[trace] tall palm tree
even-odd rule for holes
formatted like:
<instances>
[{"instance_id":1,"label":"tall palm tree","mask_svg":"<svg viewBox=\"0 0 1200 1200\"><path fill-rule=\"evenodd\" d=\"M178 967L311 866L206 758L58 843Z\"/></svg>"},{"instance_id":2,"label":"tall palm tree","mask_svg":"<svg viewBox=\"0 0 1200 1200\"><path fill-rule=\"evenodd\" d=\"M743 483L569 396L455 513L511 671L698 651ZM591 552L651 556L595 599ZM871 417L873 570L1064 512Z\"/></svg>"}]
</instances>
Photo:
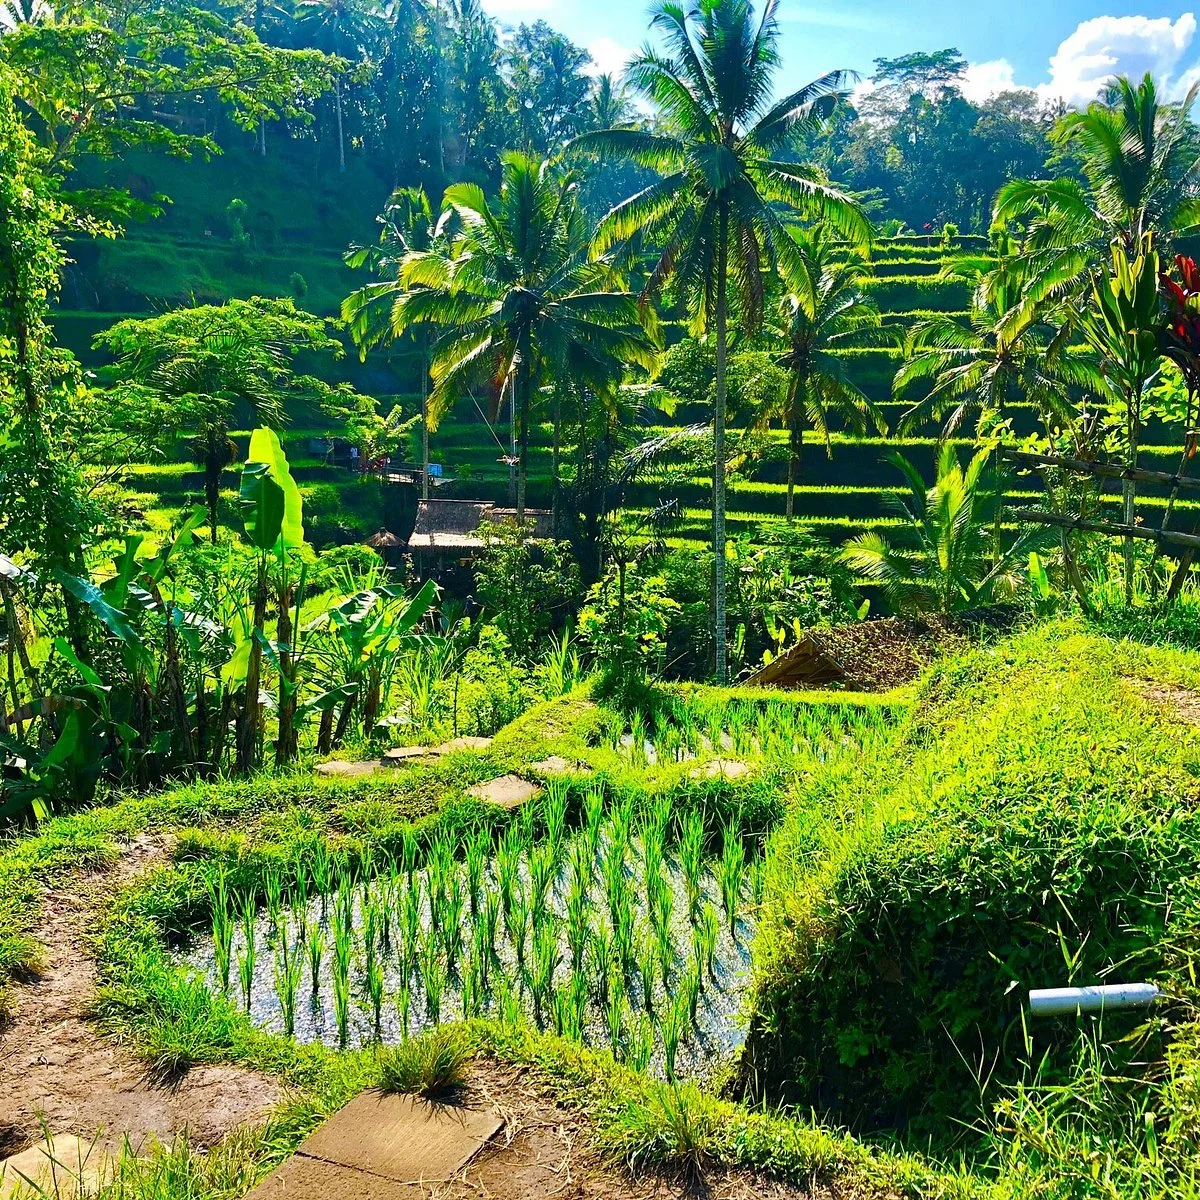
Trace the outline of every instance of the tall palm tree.
<instances>
[{"instance_id":1,"label":"tall palm tree","mask_svg":"<svg viewBox=\"0 0 1200 1200\"><path fill-rule=\"evenodd\" d=\"M614 288L612 266L606 261L589 261L587 236L571 176L559 177L549 162L516 153L503 155L501 188L494 203L474 184L457 184L447 190L444 202L462 224L447 246L407 254L399 277L406 290L396 296L390 319L395 336L422 324L442 332L430 363L429 425L435 425L463 391L482 386L496 386L501 404L506 398L518 426L517 516L524 521L531 405L540 389L562 379L601 395L612 393L624 380L630 365L653 371L658 355L640 319L635 298Z\"/></svg>"},{"instance_id":2,"label":"tall palm tree","mask_svg":"<svg viewBox=\"0 0 1200 1200\"><path fill-rule=\"evenodd\" d=\"M1034 403L1045 426L1070 420L1072 391L1098 388L1101 382L1093 359L1072 349L1070 342L1078 326L1074 315L1066 306L1022 305L1023 287L1014 274L1002 267L992 272L975 272L976 283L969 327L949 314L937 314L915 324L908 337L905 362L893 379L893 394L901 399L917 384L931 383L930 389L901 416L900 433L912 432L932 417L943 421L941 439L950 438L960 429L970 411L977 411L980 425L988 418L1000 418L1009 402L1022 400Z\"/></svg>"},{"instance_id":3,"label":"tall palm tree","mask_svg":"<svg viewBox=\"0 0 1200 1200\"><path fill-rule=\"evenodd\" d=\"M361 0L299 0L297 31L311 46L355 64L361 59L365 51L384 30L382 19ZM334 79L336 121L338 138L339 172L344 173L346 168L343 100L344 84L340 72Z\"/></svg>"},{"instance_id":4,"label":"tall palm tree","mask_svg":"<svg viewBox=\"0 0 1200 1200\"><path fill-rule=\"evenodd\" d=\"M672 0L659 0L650 23L665 41L666 54L647 47L628 65L628 85L657 106L663 123L658 130L614 129L582 135L574 144L580 151L625 159L660 172L661 178L609 211L596 232L594 251L600 254L638 233L662 249L644 292L649 299L670 279L691 314L694 332L713 331L716 344L713 511L715 671L718 682L726 679L725 592L725 489L726 370L732 290L742 327L752 331L763 316L765 270L777 266L787 275L798 271L800 254L779 208L786 205L810 219L823 221L856 246L868 245L874 230L860 206L813 167L780 160L798 134L814 130L834 108L849 77L834 71L775 101L773 87L778 60L777 0L766 0L759 18L748 0L697 0L688 10Z\"/></svg>"},{"instance_id":5,"label":"tall palm tree","mask_svg":"<svg viewBox=\"0 0 1200 1200\"><path fill-rule=\"evenodd\" d=\"M623 81L611 73L603 73L595 79L590 99L590 122L595 129L608 129L622 126L633 120L634 108L630 101Z\"/></svg>"},{"instance_id":6,"label":"tall palm tree","mask_svg":"<svg viewBox=\"0 0 1200 1200\"><path fill-rule=\"evenodd\" d=\"M1066 294L1088 294L1091 273L1108 257L1108 246L1119 241L1133 254L1147 231L1155 233L1161 249L1169 250L1172 238L1200 227L1200 149L1190 117L1200 85L1194 85L1179 105L1161 104L1152 76L1148 72L1139 85L1122 76L1110 82L1103 102L1093 102L1086 111L1067 114L1058 123L1052 136L1058 145L1079 155L1086 183L1064 176L1051 180L1012 180L1000 189L995 200L992 222L1028 222L1020 268L1025 281L1024 300L1031 305Z\"/></svg>"},{"instance_id":7,"label":"tall palm tree","mask_svg":"<svg viewBox=\"0 0 1200 1200\"><path fill-rule=\"evenodd\" d=\"M883 435L887 425L879 408L852 379L843 351L862 346L868 337L879 337L880 317L878 309L860 288L854 265L836 258L828 239L818 232L796 238L801 249L800 270L789 282L793 290L782 299L783 324L780 331L787 348L777 355L777 362L789 374L789 385L780 409L764 412L763 419L782 417L789 440L786 516L790 521L794 511L794 487L801 463L805 427L811 427L823 440L830 455L829 417L836 414L851 431L862 435L872 426Z\"/></svg>"},{"instance_id":8,"label":"tall palm tree","mask_svg":"<svg viewBox=\"0 0 1200 1200\"><path fill-rule=\"evenodd\" d=\"M986 602L999 591L1011 591L1017 583L1012 567L1045 531L1026 532L998 555L989 531L991 520L988 509L999 501L1002 491L1000 483L989 484L985 475L990 449L978 450L964 471L953 445L942 442L937 459L935 484L927 489L919 472L907 458L893 450L886 459L904 475L909 490L893 502L915 540L915 549L897 548L877 531L869 531L846 543L838 557L867 583L882 587L894 609L900 613L925 612L948 613Z\"/></svg>"},{"instance_id":9,"label":"tall palm tree","mask_svg":"<svg viewBox=\"0 0 1200 1200\"><path fill-rule=\"evenodd\" d=\"M427 253L439 242L444 250L448 248L449 213L436 221L428 197L423 188L404 188L392 193L381 219L383 228L377 246L355 247L345 258L350 267L368 267L383 278L351 293L342 304L342 319L346 321L352 338L364 359L368 349L397 339L397 314L403 310L401 299L408 289L402 278L404 262L409 255ZM422 447L422 499L429 499L429 438L428 385L429 361L432 345L431 329L422 328L416 336L422 355L421 388Z\"/></svg>"}]
</instances>

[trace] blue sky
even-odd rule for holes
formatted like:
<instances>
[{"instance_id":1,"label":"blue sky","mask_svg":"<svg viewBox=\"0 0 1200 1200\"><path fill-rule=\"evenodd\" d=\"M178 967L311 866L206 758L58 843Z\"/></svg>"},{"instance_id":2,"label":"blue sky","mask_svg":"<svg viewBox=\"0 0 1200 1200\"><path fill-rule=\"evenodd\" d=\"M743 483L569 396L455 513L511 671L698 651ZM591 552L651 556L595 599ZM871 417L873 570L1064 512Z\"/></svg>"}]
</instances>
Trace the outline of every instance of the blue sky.
<instances>
[{"instance_id":1,"label":"blue sky","mask_svg":"<svg viewBox=\"0 0 1200 1200\"><path fill-rule=\"evenodd\" d=\"M1118 4L1068 0L862 0L821 4L812 0L780 0L778 15L782 27L785 81L798 83L836 66L870 74L874 57L956 46L972 64L966 91L980 98L1003 87L1024 86L1075 104L1087 102L1103 79L1115 72L1141 73L1151 69L1171 93L1180 94L1200 73L1200 42L1196 12L1186 6L1145 2ZM483 0L484 6L506 24L544 19L590 50L603 70L618 66L646 37L648 3L643 0Z\"/></svg>"}]
</instances>

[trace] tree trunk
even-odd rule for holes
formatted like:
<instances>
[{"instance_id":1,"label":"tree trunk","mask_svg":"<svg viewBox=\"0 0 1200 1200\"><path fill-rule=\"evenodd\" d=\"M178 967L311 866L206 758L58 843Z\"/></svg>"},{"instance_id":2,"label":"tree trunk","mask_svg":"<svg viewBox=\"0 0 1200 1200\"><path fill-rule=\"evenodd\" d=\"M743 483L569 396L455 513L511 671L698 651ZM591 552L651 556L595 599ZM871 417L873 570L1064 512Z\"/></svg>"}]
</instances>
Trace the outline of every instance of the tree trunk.
<instances>
[{"instance_id":1,"label":"tree trunk","mask_svg":"<svg viewBox=\"0 0 1200 1200\"><path fill-rule=\"evenodd\" d=\"M1139 423L1136 417L1134 398L1130 397L1128 402L1127 419L1127 429L1129 452L1129 467L1137 469ZM1134 573L1134 542L1132 537L1126 537L1124 543L1124 572L1125 600L1127 607L1133 604ZM1130 526L1135 525L1135 505L1136 485L1134 479L1126 478L1123 482L1123 517L1125 525Z\"/></svg>"},{"instance_id":2,"label":"tree trunk","mask_svg":"<svg viewBox=\"0 0 1200 1200\"><path fill-rule=\"evenodd\" d=\"M530 377L527 353L523 351L521 362L518 369L518 385L520 396L519 419L519 451L517 477L517 501L516 506L518 527L524 528L526 501L528 434L530 399Z\"/></svg>"},{"instance_id":3,"label":"tree trunk","mask_svg":"<svg viewBox=\"0 0 1200 1200\"><path fill-rule=\"evenodd\" d=\"M426 332L425 336L425 352L423 358L423 366L421 390L422 444L422 484L421 497L425 500L429 500L430 484L429 468L430 462L428 406L428 381L429 367L428 336Z\"/></svg>"},{"instance_id":4,"label":"tree trunk","mask_svg":"<svg viewBox=\"0 0 1200 1200\"><path fill-rule=\"evenodd\" d=\"M335 81L335 101L337 124L339 160L339 173L344 173L346 168L344 148L344 136L343 115L341 81L339 76Z\"/></svg>"},{"instance_id":5,"label":"tree trunk","mask_svg":"<svg viewBox=\"0 0 1200 1200\"><path fill-rule=\"evenodd\" d=\"M218 540L218 517L221 465L217 456L216 439L210 434L208 438L207 450L204 467L205 479L205 496L208 509L211 542L214 546Z\"/></svg>"},{"instance_id":6,"label":"tree trunk","mask_svg":"<svg viewBox=\"0 0 1200 1200\"><path fill-rule=\"evenodd\" d=\"M556 387L552 428L552 493L551 497L552 517L552 527L555 538L559 536L559 496L560 490L559 479L561 444L562 400L560 391Z\"/></svg>"},{"instance_id":7,"label":"tree trunk","mask_svg":"<svg viewBox=\"0 0 1200 1200\"><path fill-rule=\"evenodd\" d=\"M714 427L713 547L714 557L714 603L715 677L718 686L723 686L727 679L726 615L725 512L725 448L726 398L728 214L723 206L719 216L716 293L716 365Z\"/></svg>"},{"instance_id":8,"label":"tree trunk","mask_svg":"<svg viewBox=\"0 0 1200 1200\"><path fill-rule=\"evenodd\" d=\"M261 676L262 647L255 633L261 633L265 620L267 596L266 562L260 558L257 574L253 615L252 642L245 687L244 708L238 732L236 752L236 769L239 774L248 774L257 763L261 705L259 699Z\"/></svg>"},{"instance_id":9,"label":"tree trunk","mask_svg":"<svg viewBox=\"0 0 1200 1200\"><path fill-rule=\"evenodd\" d=\"M800 471L802 457L803 435L803 427L801 413L793 406L789 423L789 454L785 516L788 521L794 520L794 493L795 483Z\"/></svg>"}]
</instances>

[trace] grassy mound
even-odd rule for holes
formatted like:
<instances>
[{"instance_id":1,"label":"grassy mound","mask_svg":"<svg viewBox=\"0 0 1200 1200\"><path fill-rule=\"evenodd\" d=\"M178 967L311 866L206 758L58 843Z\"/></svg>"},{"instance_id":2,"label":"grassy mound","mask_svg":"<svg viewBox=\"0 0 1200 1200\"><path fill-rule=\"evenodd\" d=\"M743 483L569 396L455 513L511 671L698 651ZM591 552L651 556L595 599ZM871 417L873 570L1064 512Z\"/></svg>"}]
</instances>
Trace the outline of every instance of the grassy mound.
<instances>
[{"instance_id":1,"label":"grassy mound","mask_svg":"<svg viewBox=\"0 0 1200 1200\"><path fill-rule=\"evenodd\" d=\"M984 1128L995 1114L1028 1131L1028 1113L1016 1121L1013 1104L1038 1096L1039 1119L1054 1124L1049 1097L1070 1112L1063 1141L1086 1143L1088 1120L1137 1126L1138 1154L1145 1154L1145 1136L1172 1138L1192 1165L1197 1068L1192 963L1200 921L1200 782L1200 731L1187 720L1186 701L1200 680L1200 655L1098 639L1072 624L1059 623L963 656L929 678L909 721L889 743L802 782L773 844L758 946L758 993L750 1057L753 1078L765 1094L828 1114L860 1130L898 1129L946 1145L978 1118ZM1023 1011L1029 987L1153 979L1170 996L1151 1019L1134 1013L1030 1024ZM1104 1084L1084 1097L1083 1072Z\"/></svg>"}]
</instances>

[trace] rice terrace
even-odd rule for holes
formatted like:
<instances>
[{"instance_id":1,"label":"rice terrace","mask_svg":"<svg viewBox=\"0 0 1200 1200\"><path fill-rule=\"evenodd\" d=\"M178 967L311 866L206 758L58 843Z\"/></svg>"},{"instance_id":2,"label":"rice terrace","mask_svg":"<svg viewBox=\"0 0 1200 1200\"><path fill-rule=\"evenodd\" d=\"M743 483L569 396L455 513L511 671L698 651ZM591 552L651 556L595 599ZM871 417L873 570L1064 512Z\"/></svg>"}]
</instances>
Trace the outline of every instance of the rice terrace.
<instances>
[{"instance_id":1,"label":"rice terrace","mask_svg":"<svg viewBox=\"0 0 1200 1200\"><path fill-rule=\"evenodd\" d=\"M0 1200L642 1200L1200 1200L1200 47L1195 13L1148 4L1115 14L1088 0L1051 6L814 5L785 0L257 0L0 0Z\"/></svg>"}]
</instances>

